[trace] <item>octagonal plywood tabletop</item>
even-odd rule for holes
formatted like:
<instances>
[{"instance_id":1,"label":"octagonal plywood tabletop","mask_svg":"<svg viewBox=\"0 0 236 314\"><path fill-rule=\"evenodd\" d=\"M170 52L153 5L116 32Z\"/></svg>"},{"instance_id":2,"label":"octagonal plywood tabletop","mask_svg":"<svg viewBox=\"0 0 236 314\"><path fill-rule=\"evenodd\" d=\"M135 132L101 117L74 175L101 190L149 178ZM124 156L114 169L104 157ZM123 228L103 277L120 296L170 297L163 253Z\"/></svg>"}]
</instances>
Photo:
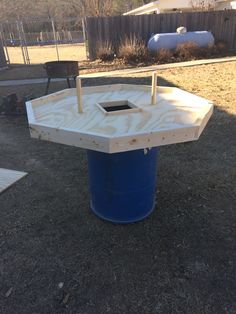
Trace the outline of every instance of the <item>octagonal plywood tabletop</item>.
<instances>
[{"instance_id":1,"label":"octagonal plywood tabletop","mask_svg":"<svg viewBox=\"0 0 236 314\"><path fill-rule=\"evenodd\" d=\"M167 87L157 87L156 104L151 105L151 87L142 85L116 84L82 88L83 112L79 114L77 104L76 89L68 89L27 102L28 118L32 137L74 146L110 153L126 151L170 144L188 141L197 140L205 127L213 111L213 104L205 99L177 88ZM106 112L105 104L117 106L127 104L131 104L130 108L123 108L110 112Z\"/></svg>"}]
</instances>

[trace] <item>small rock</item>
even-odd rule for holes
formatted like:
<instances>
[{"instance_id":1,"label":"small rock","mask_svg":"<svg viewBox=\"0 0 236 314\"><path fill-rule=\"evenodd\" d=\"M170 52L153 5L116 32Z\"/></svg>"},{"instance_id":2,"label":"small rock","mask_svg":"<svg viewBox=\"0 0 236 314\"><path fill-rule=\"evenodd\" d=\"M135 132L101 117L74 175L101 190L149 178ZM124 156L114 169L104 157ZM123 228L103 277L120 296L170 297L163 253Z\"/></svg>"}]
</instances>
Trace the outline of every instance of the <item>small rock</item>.
<instances>
[{"instance_id":1,"label":"small rock","mask_svg":"<svg viewBox=\"0 0 236 314\"><path fill-rule=\"evenodd\" d=\"M64 285L63 281L62 283L61 281L58 285L58 288L61 289Z\"/></svg>"},{"instance_id":2,"label":"small rock","mask_svg":"<svg viewBox=\"0 0 236 314\"><path fill-rule=\"evenodd\" d=\"M13 287L12 287L6 292L5 296L8 297L10 296L13 290Z\"/></svg>"}]
</instances>

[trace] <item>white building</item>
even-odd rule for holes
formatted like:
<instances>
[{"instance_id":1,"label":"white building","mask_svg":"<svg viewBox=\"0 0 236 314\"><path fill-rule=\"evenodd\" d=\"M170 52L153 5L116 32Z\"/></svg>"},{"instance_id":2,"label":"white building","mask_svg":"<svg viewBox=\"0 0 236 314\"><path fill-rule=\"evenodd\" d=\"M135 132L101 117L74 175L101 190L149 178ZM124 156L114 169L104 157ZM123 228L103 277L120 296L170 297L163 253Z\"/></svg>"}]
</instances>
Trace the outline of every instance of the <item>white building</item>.
<instances>
[{"instance_id":1,"label":"white building","mask_svg":"<svg viewBox=\"0 0 236 314\"><path fill-rule=\"evenodd\" d=\"M151 2L147 4L130 11L123 14L124 15L134 15L151 14L155 13L157 14L161 13L178 12L184 12L193 11L193 10L198 8L198 2L199 4L199 9L201 9L200 4L203 1L195 0L159 0L157 1ZM215 0L214 3L214 10L236 9L236 1L220 0ZM209 1L210 4L213 1Z\"/></svg>"},{"instance_id":2,"label":"white building","mask_svg":"<svg viewBox=\"0 0 236 314\"><path fill-rule=\"evenodd\" d=\"M215 1L216 9L218 10L233 9L235 9L236 11L236 1L221 0L217 0Z\"/></svg>"}]
</instances>

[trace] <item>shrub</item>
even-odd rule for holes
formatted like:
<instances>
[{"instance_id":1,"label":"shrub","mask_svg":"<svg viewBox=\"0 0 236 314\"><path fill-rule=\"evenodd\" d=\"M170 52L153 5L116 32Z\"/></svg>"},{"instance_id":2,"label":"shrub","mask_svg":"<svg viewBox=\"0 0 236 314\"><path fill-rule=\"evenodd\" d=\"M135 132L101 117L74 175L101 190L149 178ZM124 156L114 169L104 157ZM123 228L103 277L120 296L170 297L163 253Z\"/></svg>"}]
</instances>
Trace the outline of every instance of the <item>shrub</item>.
<instances>
[{"instance_id":1,"label":"shrub","mask_svg":"<svg viewBox=\"0 0 236 314\"><path fill-rule=\"evenodd\" d=\"M197 48L199 49L199 53L198 55L199 59L204 58L211 58L213 56L217 55L218 53L216 49L215 45L210 45L206 47Z\"/></svg>"},{"instance_id":2,"label":"shrub","mask_svg":"<svg viewBox=\"0 0 236 314\"><path fill-rule=\"evenodd\" d=\"M194 60L199 58L201 54L201 50L197 45L196 43L192 42L185 42L187 43L182 43L177 45L176 52L177 56L181 61L190 60Z\"/></svg>"},{"instance_id":3,"label":"shrub","mask_svg":"<svg viewBox=\"0 0 236 314\"><path fill-rule=\"evenodd\" d=\"M115 57L114 50L111 44L107 41L100 44L97 48L97 58L103 61L112 61L114 58Z\"/></svg>"},{"instance_id":4,"label":"shrub","mask_svg":"<svg viewBox=\"0 0 236 314\"><path fill-rule=\"evenodd\" d=\"M174 58L174 54L172 50L168 49L165 49L163 48L159 50L156 54L155 58L158 63L168 63L173 62Z\"/></svg>"},{"instance_id":5,"label":"shrub","mask_svg":"<svg viewBox=\"0 0 236 314\"><path fill-rule=\"evenodd\" d=\"M227 42L226 42L223 40L218 40L215 45L215 47L219 54L220 53L226 53L228 51L228 47Z\"/></svg>"},{"instance_id":6,"label":"shrub","mask_svg":"<svg viewBox=\"0 0 236 314\"><path fill-rule=\"evenodd\" d=\"M148 53L147 49L143 41L137 39L136 37L130 38L127 37L120 45L118 49L118 58L122 58L125 62L130 63L134 63L143 62L147 61L148 57Z\"/></svg>"}]
</instances>

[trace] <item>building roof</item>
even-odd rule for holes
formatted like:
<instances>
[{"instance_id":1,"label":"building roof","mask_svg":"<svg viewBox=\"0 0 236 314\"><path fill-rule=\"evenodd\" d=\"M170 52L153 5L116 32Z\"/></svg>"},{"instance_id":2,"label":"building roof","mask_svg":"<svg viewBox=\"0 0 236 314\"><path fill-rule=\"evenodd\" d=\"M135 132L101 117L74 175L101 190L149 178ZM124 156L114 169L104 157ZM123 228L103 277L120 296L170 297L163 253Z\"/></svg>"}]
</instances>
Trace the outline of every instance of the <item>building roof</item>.
<instances>
[{"instance_id":1,"label":"building roof","mask_svg":"<svg viewBox=\"0 0 236 314\"><path fill-rule=\"evenodd\" d=\"M159 1L154 1L132 10L125 13L122 15L137 15L153 13L154 12L159 13L159 7L158 9Z\"/></svg>"}]
</instances>

